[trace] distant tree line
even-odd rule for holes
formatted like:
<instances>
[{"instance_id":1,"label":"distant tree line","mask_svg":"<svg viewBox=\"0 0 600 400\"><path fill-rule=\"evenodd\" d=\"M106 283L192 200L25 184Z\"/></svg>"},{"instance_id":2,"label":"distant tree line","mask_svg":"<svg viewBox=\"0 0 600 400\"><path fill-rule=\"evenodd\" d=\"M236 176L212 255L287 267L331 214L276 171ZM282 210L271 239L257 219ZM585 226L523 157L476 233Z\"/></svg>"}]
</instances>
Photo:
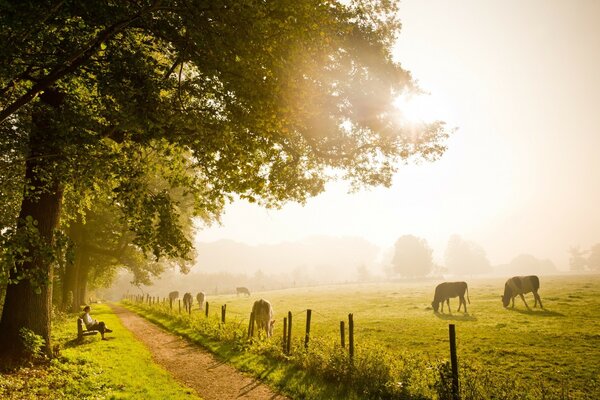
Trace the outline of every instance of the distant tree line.
<instances>
[{"instance_id":1,"label":"distant tree line","mask_svg":"<svg viewBox=\"0 0 600 400\"><path fill-rule=\"evenodd\" d=\"M447 274L456 275L477 275L488 274L492 272L501 272L509 274L524 274L528 273L535 274L556 272L557 268L552 261L539 259L529 254L521 254L513 258L509 263L492 267L483 247L472 241L464 240L460 235L453 235L449 238L444 255L444 264L440 266L435 264L433 260L433 251L425 239L410 235L403 235L395 243L389 267L387 269L388 275L397 276L405 278L420 278L431 276Z\"/></svg>"},{"instance_id":2,"label":"distant tree line","mask_svg":"<svg viewBox=\"0 0 600 400\"><path fill-rule=\"evenodd\" d=\"M569 266L572 271L580 272L588 270L591 271L600 271L600 243L598 243L585 250L582 249L578 246L569 248Z\"/></svg>"}]
</instances>

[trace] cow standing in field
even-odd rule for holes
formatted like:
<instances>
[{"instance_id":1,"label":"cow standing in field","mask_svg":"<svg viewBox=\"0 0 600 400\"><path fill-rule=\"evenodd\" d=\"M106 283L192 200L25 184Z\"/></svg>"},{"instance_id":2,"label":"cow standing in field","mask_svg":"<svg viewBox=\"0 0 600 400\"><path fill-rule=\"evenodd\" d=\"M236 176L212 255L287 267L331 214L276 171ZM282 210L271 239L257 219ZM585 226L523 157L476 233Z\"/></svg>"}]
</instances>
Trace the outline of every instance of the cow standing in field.
<instances>
[{"instance_id":1,"label":"cow standing in field","mask_svg":"<svg viewBox=\"0 0 600 400\"><path fill-rule=\"evenodd\" d=\"M511 278L506 281L505 286L504 293L502 297L502 302L504 307L507 307L512 300L512 308L514 308L514 298L519 295L528 309L530 309L524 298L524 294L532 292L535 299L534 307L536 307L538 303L543 310L543 306L538 291L540 285L538 276L532 275L530 276L516 276Z\"/></svg>"},{"instance_id":2,"label":"cow standing in field","mask_svg":"<svg viewBox=\"0 0 600 400\"><path fill-rule=\"evenodd\" d=\"M198 292L196 297L199 305L199 308L202 309L204 304L205 298L206 297L204 292Z\"/></svg>"},{"instance_id":3,"label":"cow standing in field","mask_svg":"<svg viewBox=\"0 0 600 400\"><path fill-rule=\"evenodd\" d=\"M254 302L253 306L252 311L256 325L258 330L264 330L268 338L272 336L273 330L273 326L275 322L273 318L273 309L271 303L263 299L261 299Z\"/></svg>"},{"instance_id":4,"label":"cow standing in field","mask_svg":"<svg viewBox=\"0 0 600 400\"><path fill-rule=\"evenodd\" d=\"M248 296L249 298L250 294L250 291L245 287L237 287L236 290L237 295L244 294Z\"/></svg>"},{"instance_id":5,"label":"cow standing in field","mask_svg":"<svg viewBox=\"0 0 600 400\"><path fill-rule=\"evenodd\" d=\"M179 298L179 292L177 291L172 291L174 292L170 292L168 296L170 301L171 303Z\"/></svg>"},{"instance_id":6,"label":"cow standing in field","mask_svg":"<svg viewBox=\"0 0 600 400\"><path fill-rule=\"evenodd\" d=\"M191 293L187 292L186 292L183 297L183 302L185 311L189 313L190 313L193 305L193 297Z\"/></svg>"},{"instance_id":7,"label":"cow standing in field","mask_svg":"<svg viewBox=\"0 0 600 400\"><path fill-rule=\"evenodd\" d=\"M170 307L172 310L173 305L173 301L174 303L179 297L179 292L177 291L173 291L168 294L169 301Z\"/></svg>"},{"instance_id":8,"label":"cow standing in field","mask_svg":"<svg viewBox=\"0 0 600 400\"><path fill-rule=\"evenodd\" d=\"M431 304L435 313L437 313L441 302L441 310L443 314L444 301L446 301L448 308L448 312L451 312L449 301L450 298L459 297L459 304L458 311L460 311L462 305L464 305L464 312L467 313L467 307L464 295L467 293L467 300L471 303L468 294L468 287L466 282L443 282L436 287L433 301Z\"/></svg>"}]
</instances>

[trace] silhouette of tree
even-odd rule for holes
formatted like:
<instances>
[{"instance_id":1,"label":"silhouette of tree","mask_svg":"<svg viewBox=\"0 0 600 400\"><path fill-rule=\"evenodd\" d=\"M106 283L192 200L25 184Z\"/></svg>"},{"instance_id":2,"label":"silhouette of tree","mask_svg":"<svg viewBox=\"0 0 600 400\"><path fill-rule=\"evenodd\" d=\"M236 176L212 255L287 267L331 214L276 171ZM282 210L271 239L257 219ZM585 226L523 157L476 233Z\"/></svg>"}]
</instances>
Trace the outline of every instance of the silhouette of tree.
<instances>
[{"instance_id":1,"label":"silhouette of tree","mask_svg":"<svg viewBox=\"0 0 600 400\"><path fill-rule=\"evenodd\" d=\"M449 272L456 274L479 274L491 272L491 266L485 252L481 246L474 242L464 240L458 235L452 235L449 239L445 254L445 265Z\"/></svg>"},{"instance_id":2,"label":"silhouette of tree","mask_svg":"<svg viewBox=\"0 0 600 400\"><path fill-rule=\"evenodd\" d=\"M403 235L395 242L395 252L392 262L393 270L401 276L413 278L418 277L423 277L427 275L432 271L434 266L432 256L432 250L428 245L426 240L412 235Z\"/></svg>"},{"instance_id":3,"label":"silhouette of tree","mask_svg":"<svg viewBox=\"0 0 600 400\"><path fill-rule=\"evenodd\" d=\"M586 265L588 262L585 257L585 251L581 250L579 246L569 248L570 259L569 257L569 266L571 271L581 271L585 270Z\"/></svg>"},{"instance_id":4,"label":"silhouette of tree","mask_svg":"<svg viewBox=\"0 0 600 400\"><path fill-rule=\"evenodd\" d=\"M596 271L600 271L600 243L597 243L591 247L590 254L587 260L587 266L588 266L590 270Z\"/></svg>"},{"instance_id":5,"label":"silhouette of tree","mask_svg":"<svg viewBox=\"0 0 600 400\"><path fill-rule=\"evenodd\" d=\"M552 261L539 259L532 255L528 254L520 254L509 263L505 272L521 275L530 274L538 274L552 272L556 272L556 266Z\"/></svg>"}]
</instances>

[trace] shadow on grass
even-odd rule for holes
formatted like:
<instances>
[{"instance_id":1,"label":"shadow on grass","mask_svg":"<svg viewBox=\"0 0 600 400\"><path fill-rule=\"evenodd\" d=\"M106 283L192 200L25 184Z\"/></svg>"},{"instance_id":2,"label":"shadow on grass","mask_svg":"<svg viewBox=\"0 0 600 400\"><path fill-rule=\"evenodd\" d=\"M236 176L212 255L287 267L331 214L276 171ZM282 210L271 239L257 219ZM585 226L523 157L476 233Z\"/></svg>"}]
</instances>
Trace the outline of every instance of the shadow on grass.
<instances>
[{"instance_id":1,"label":"shadow on grass","mask_svg":"<svg viewBox=\"0 0 600 400\"><path fill-rule=\"evenodd\" d=\"M467 313L461 314L446 314L440 313L434 313L434 315L438 318L443 320L464 321L477 321L476 317Z\"/></svg>"},{"instance_id":2,"label":"shadow on grass","mask_svg":"<svg viewBox=\"0 0 600 400\"><path fill-rule=\"evenodd\" d=\"M529 309L528 309L506 308L508 309L509 311L527 315L543 317L565 317L565 314L564 314L557 312L544 309L533 309L535 310Z\"/></svg>"}]
</instances>

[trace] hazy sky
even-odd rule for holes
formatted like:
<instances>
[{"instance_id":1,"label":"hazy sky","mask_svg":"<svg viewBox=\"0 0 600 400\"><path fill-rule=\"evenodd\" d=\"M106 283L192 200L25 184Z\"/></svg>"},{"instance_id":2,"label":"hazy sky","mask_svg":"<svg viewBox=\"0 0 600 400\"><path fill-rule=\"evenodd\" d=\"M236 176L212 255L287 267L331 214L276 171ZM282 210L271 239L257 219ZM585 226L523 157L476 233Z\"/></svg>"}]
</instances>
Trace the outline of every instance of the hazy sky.
<instances>
[{"instance_id":1,"label":"hazy sky","mask_svg":"<svg viewBox=\"0 0 600 400\"><path fill-rule=\"evenodd\" d=\"M453 232L484 247L493 264L505 263L520 253L529 253L539 258L550 258L561 269L567 267L569 246L581 245L584 249L600 241L600 30L600 1L592 0L459 0L407 0L401 2L400 16L403 26L395 51L400 62L431 95L419 103L415 113L425 118L439 117L458 129L449 140L447 153L438 162L404 166L395 178L392 189L376 188L350 195L346 184L331 184L326 192L303 205L291 204L278 211L264 209L242 202L227 207L221 226L202 230L198 236L200 242L227 238L252 244L297 240L312 235L361 236L383 247L391 246L402 234L412 234L425 238L434 250L434 258L441 263L448 238Z\"/></svg>"}]
</instances>

